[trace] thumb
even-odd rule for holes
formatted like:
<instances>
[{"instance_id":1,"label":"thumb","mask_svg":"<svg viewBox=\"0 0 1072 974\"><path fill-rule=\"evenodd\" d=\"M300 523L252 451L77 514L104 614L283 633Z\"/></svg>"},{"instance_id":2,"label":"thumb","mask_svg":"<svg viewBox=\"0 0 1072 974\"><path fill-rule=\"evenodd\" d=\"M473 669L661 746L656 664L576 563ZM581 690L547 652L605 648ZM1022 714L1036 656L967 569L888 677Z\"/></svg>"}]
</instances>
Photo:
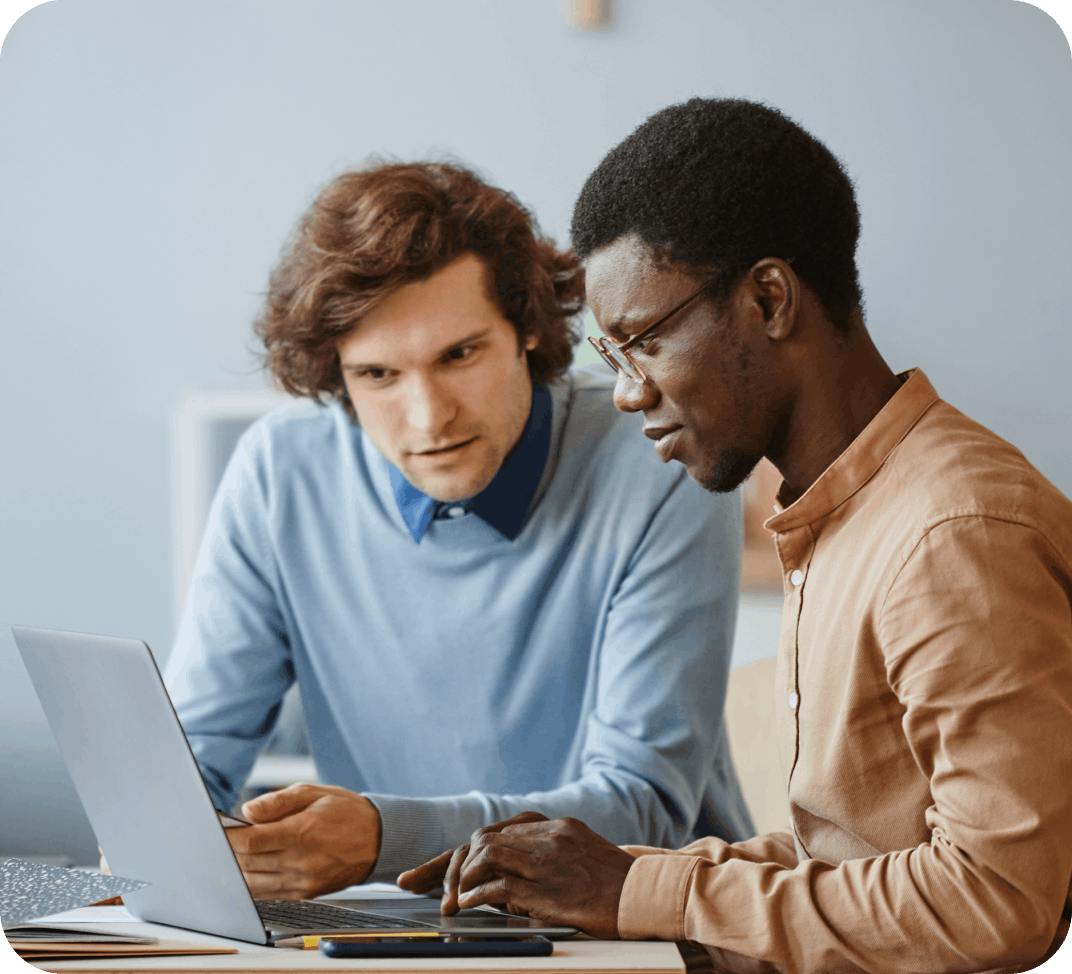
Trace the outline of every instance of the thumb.
<instances>
[{"instance_id":1,"label":"thumb","mask_svg":"<svg viewBox=\"0 0 1072 974\"><path fill-rule=\"evenodd\" d=\"M244 803L242 807L242 814L254 824L261 824L278 820L305 809L320 797L316 789L304 784L297 784L284 789L266 793Z\"/></svg>"}]
</instances>

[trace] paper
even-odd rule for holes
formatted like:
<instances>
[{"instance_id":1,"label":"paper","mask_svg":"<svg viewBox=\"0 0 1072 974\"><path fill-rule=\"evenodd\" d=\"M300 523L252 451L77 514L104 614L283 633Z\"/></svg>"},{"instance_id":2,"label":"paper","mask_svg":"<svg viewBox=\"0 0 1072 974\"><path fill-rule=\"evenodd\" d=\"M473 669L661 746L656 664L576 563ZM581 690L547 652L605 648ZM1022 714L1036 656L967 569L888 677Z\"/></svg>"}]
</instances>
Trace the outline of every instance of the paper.
<instances>
[{"instance_id":1,"label":"paper","mask_svg":"<svg viewBox=\"0 0 1072 974\"><path fill-rule=\"evenodd\" d=\"M106 923L123 923L142 922L139 918L132 916L125 907L117 906L90 906L43 917L38 917L37 921L51 925L59 924Z\"/></svg>"},{"instance_id":2,"label":"paper","mask_svg":"<svg viewBox=\"0 0 1072 974\"><path fill-rule=\"evenodd\" d=\"M0 921L5 927L55 914L101 901L148 886L145 882L86 871L62 868L19 859L10 859L0 864Z\"/></svg>"},{"instance_id":3,"label":"paper","mask_svg":"<svg viewBox=\"0 0 1072 974\"><path fill-rule=\"evenodd\" d=\"M236 948L181 941L159 940L151 944L123 943L42 943L12 942L11 947L24 959L34 962L61 959L73 960L100 957L134 957L211 954L233 954L238 952Z\"/></svg>"},{"instance_id":4,"label":"paper","mask_svg":"<svg viewBox=\"0 0 1072 974\"><path fill-rule=\"evenodd\" d=\"M361 898L381 898L392 895L407 898L413 898L417 895L405 890L393 883L381 882L372 882L351 886L321 898L327 899L334 898L344 898L348 899Z\"/></svg>"},{"instance_id":5,"label":"paper","mask_svg":"<svg viewBox=\"0 0 1072 974\"><path fill-rule=\"evenodd\" d=\"M150 944L157 943L157 937L143 937L101 930L74 929L68 926L53 926L30 923L5 928L3 932L10 943L27 941L34 942L70 942L79 943L102 942L120 942Z\"/></svg>"}]
</instances>

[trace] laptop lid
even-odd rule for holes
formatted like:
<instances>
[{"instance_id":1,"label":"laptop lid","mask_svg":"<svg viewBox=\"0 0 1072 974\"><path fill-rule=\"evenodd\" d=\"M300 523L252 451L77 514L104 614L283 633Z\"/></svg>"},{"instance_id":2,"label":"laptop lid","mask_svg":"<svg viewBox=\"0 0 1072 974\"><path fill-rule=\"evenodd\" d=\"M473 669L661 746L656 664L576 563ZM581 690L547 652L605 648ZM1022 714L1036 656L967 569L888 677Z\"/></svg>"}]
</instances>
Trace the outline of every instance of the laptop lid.
<instances>
[{"instance_id":1,"label":"laptop lid","mask_svg":"<svg viewBox=\"0 0 1072 974\"><path fill-rule=\"evenodd\" d=\"M255 906L148 646L140 640L13 626L15 640L96 837L114 873L154 884L123 896L132 913L147 920L259 944L270 938ZM397 901L325 900L318 902L388 919L400 919L467 935L565 937L577 932L577 928L483 910L464 910L452 918L438 915L438 899L418 898ZM316 930L315 922L307 926L272 924L273 931L289 934Z\"/></svg>"},{"instance_id":2,"label":"laptop lid","mask_svg":"<svg viewBox=\"0 0 1072 974\"><path fill-rule=\"evenodd\" d=\"M100 845L114 873L153 884L123 896L132 913L144 919L255 943L265 943L266 933L147 645L136 640L13 626L14 637L62 755Z\"/></svg>"}]
</instances>

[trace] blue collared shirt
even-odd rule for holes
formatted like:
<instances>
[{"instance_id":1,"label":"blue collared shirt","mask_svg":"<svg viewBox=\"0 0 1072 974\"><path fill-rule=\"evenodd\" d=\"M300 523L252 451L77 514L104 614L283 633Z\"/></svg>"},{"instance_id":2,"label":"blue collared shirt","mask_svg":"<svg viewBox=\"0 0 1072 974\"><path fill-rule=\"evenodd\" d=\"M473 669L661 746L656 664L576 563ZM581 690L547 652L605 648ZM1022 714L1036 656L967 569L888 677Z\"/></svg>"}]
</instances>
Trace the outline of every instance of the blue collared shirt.
<instances>
[{"instance_id":1,"label":"blue collared shirt","mask_svg":"<svg viewBox=\"0 0 1072 974\"><path fill-rule=\"evenodd\" d=\"M476 496L466 501L438 502L411 485L394 465L390 465L390 483L398 508L414 541L419 543L433 517L456 517L463 513L473 512L511 541L521 532L547 460L551 439L552 402L549 390L534 384L528 420L518 443L508 455L490 484Z\"/></svg>"}]
</instances>

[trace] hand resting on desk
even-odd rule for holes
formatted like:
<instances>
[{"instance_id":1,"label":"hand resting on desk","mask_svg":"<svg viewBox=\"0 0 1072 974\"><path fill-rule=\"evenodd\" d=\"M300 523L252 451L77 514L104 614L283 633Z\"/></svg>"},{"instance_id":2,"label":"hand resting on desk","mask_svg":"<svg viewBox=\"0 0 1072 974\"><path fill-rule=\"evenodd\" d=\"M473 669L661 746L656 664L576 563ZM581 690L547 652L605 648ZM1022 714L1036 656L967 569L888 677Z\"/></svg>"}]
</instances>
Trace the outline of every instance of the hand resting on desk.
<instances>
[{"instance_id":1,"label":"hand resting on desk","mask_svg":"<svg viewBox=\"0 0 1072 974\"><path fill-rule=\"evenodd\" d=\"M622 889L634 857L605 839L574 818L550 820L533 811L473 832L472 841L398 876L398 886L419 894L443 884L442 914L451 915L459 910L489 903L514 914L534 916L544 921L574 925L596 938L613 939L618 937L617 918Z\"/></svg>"},{"instance_id":2,"label":"hand resting on desk","mask_svg":"<svg viewBox=\"0 0 1072 974\"><path fill-rule=\"evenodd\" d=\"M382 832L379 812L365 797L340 787L299 784L254 798L243 805L241 814L254 824L249 827L227 829L227 835L248 887L255 898L301 899L329 893L366 880L378 856Z\"/></svg>"}]
</instances>

